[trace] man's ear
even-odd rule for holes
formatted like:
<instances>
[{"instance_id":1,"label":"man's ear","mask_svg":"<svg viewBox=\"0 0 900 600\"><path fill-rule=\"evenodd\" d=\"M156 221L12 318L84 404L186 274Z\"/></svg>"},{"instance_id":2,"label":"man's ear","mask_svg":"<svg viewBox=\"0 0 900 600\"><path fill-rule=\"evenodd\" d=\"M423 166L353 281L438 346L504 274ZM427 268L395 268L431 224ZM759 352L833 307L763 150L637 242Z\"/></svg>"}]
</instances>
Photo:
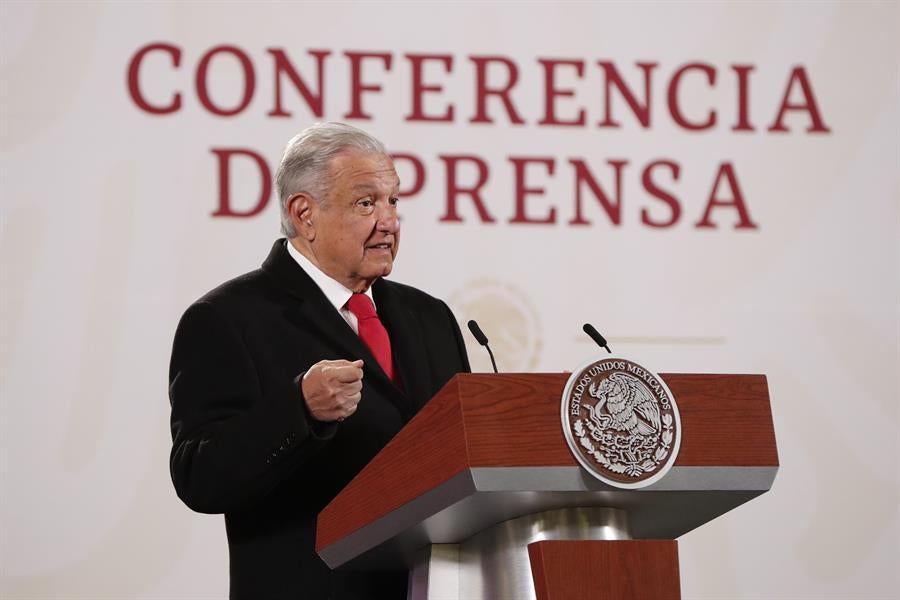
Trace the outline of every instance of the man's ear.
<instances>
[{"instance_id":1,"label":"man's ear","mask_svg":"<svg viewBox=\"0 0 900 600\"><path fill-rule=\"evenodd\" d=\"M306 193L301 192L293 195L288 199L287 208L291 221L298 236L311 243L315 238L315 214L317 206L314 199Z\"/></svg>"}]
</instances>

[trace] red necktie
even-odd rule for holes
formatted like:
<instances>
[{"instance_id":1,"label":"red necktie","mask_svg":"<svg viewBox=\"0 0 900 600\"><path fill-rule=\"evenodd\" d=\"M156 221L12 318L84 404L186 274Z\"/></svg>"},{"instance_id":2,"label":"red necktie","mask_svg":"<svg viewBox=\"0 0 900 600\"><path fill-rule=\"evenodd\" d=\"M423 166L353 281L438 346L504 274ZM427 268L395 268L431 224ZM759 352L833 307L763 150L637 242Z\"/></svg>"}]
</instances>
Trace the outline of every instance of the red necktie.
<instances>
[{"instance_id":1,"label":"red necktie","mask_svg":"<svg viewBox=\"0 0 900 600\"><path fill-rule=\"evenodd\" d=\"M391 380L395 382L392 355L390 341L387 331L378 317L373 302L366 294L354 293L346 304L348 310L356 316L358 323L358 335L370 350L383 370Z\"/></svg>"}]
</instances>

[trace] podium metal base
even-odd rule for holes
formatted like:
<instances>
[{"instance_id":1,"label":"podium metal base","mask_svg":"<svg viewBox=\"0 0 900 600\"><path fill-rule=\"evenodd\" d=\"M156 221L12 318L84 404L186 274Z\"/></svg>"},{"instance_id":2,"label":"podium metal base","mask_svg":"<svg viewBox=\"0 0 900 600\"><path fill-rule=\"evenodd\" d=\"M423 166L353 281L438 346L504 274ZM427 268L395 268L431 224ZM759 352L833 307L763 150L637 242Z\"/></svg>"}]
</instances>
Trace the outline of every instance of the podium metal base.
<instances>
[{"instance_id":1,"label":"podium metal base","mask_svg":"<svg viewBox=\"0 0 900 600\"><path fill-rule=\"evenodd\" d=\"M598 508L566 508L528 515L497 524L458 544L434 544L424 548L410 573L408 600L537 600L528 551L528 544L546 540L631 540L626 513L620 509Z\"/></svg>"}]
</instances>

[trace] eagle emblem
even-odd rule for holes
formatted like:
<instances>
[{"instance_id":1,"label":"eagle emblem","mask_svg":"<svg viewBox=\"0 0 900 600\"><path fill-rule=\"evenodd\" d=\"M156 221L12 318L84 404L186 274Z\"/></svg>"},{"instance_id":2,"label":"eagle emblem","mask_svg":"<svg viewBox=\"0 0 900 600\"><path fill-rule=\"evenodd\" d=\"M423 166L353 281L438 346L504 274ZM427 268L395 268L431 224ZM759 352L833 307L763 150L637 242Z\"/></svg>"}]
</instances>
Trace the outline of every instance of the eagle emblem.
<instances>
[{"instance_id":1,"label":"eagle emblem","mask_svg":"<svg viewBox=\"0 0 900 600\"><path fill-rule=\"evenodd\" d=\"M616 487L635 488L649 485L664 476L675 460L680 444L680 420L674 398L663 380L653 372L630 360L613 357L606 357L589 363L571 375L563 394L561 412L565 437L578 462L596 477Z\"/></svg>"}]
</instances>

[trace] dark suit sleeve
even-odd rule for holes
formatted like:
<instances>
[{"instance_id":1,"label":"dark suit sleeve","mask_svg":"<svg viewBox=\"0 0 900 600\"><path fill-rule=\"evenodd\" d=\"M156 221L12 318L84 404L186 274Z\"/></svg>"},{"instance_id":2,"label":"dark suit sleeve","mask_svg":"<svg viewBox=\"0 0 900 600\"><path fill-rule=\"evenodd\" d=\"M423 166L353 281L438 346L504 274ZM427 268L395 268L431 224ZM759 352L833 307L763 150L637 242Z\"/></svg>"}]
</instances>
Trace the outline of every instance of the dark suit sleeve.
<instances>
[{"instance_id":1,"label":"dark suit sleeve","mask_svg":"<svg viewBox=\"0 0 900 600\"><path fill-rule=\"evenodd\" d=\"M257 370L236 328L209 303L201 302L191 306L182 318L175 336L170 368L171 425L173 444L170 460L171 475L179 497L193 510L206 513L223 513L240 509L269 492L334 435L335 427L312 430L304 414L304 403L299 386L292 381L285 382L297 392L274 398L264 397Z\"/></svg>"}]
</instances>

